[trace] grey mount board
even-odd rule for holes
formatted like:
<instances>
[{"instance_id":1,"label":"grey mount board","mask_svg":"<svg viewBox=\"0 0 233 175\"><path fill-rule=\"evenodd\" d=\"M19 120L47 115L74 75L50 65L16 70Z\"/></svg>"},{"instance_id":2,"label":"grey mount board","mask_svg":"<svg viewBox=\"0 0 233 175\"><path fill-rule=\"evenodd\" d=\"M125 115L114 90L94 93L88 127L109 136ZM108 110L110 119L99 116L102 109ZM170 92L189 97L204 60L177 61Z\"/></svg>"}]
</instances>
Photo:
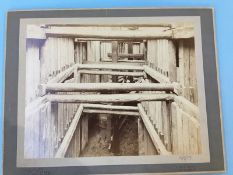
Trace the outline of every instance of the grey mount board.
<instances>
[{"instance_id":1,"label":"grey mount board","mask_svg":"<svg viewBox=\"0 0 233 175\"><path fill-rule=\"evenodd\" d=\"M14 11L8 12L7 17L6 51L5 66L4 110L4 140L3 167L4 175L34 175L49 174L53 175L74 174L97 174L144 173L167 173L169 174L174 173L180 174L185 173L212 172L221 172L225 171L223 140L222 136L221 115L218 78L217 63L215 48L213 10L201 8L197 9L189 8L183 8L171 9L173 8L156 9L150 8L152 9L90 9L68 10ZM206 105L209 139L210 161L209 163L192 163L170 164L150 164L112 165L90 166L51 167L29 168L16 167L17 143L17 132L18 84L19 58L19 35L20 19L27 18L66 18L109 17L164 17L167 16L199 16L201 20L202 47L206 101Z\"/></svg>"}]
</instances>

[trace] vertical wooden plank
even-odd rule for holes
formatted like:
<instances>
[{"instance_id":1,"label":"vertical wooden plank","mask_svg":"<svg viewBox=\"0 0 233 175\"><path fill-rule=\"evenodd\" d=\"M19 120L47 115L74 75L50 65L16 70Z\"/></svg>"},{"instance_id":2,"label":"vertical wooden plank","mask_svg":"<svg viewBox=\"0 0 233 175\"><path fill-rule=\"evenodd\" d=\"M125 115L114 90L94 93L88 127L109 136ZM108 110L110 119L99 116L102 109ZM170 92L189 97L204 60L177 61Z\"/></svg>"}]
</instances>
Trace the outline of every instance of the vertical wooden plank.
<instances>
[{"instance_id":1,"label":"vertical wooden plank","mask_svg":"<svg viewBox=\"0 0 233 175\"><path fill-rule=\"evenodd\" d=\"M174 41L169 40L168 46L169 45L168 49L169 53L169 74L171 82L175 82L177 81L177 77L176 62L176 51L175 46L173 42Z\"/></svg>"},{"instance_id":2,"label":"vertical wooden plank","mask_svg":"<svg viewBox=\"0 0 233 175\"><path fill-rule=\"evenodd\" d=\"M138 154L141 155L145 155L145 151L144 148L145 150L144 141L145 143L144 138L144 127L142 122L140 118L138 118Z\"/></svg>"},{"instance_id":3,"label":"vertical wooden plank","mask_svg":"<svg viewBox=\"0 0 233 175\"><path fill-rule=\"evenodd\" d=\"M165 144L168 151L171 151L171 126L170 119L171 115L170 117L171 113L170 114L171 106L171 102L163 102L163 108L164 124L164 128Z\"/></svg>"},{"instance_id":4,"label":"vertical wooden plank","mask_svg":"<svg viewBox=\"0 0 233 175\"><path fill-rule=\"evenodd\" d=\"M189 155L189 148L190 150L189 145L189 125L188 120L184 115L183 113L182 117L183 133L183 146L184 150L183 154L185 155Z\"/></svg>"},{"instance_id":5,"label":"vertical wooden plank","mask_svg":"<svg viewBox=\"0 0 233 175\"><path fill-rule=\"evenodd\" d=\"M174 102L171 104L171 108L172 124L172 153L177 155L178 153L178 138L177 123L177 106Z\"/></svg>"},{"instance_id":6,"label":"vertical wooden plank","mask_svg":"<svg viewBox=\"0 0 233 175\"><path fill-rule=\"evenodd\" d=\"M179 71L178 75L179 79L178 77L178 81L183 87L184 85L184 51L183 40L180 40L178 46L179 44L179 69L178 73Z\"/></svg>"},{"instance_id":7,"label":"vertical wooden plank","mask_svg":"<svg viewBox=\"0 0 233 175\"><path fill-rule=\"evenodd\" d=\"M189 63L190 59L189 60L190 53L189 46L189 42L185 41L184 42L184 90L183 88L184 93L184 97L188 99L189 100L190 100L189 87L190 82L188 81L190 80L189 77L189 67L190 61Z\"/></svg>"},{"instance_id":8,"label":"vertical wooden plank","mask_svg":"<svg viewBox=\"0 0 233 175\"><path fill-rule=\"evenodd\" d=\"M196 70L196 65L195 50L194 39L190 39L190 75L189 73L190 77L190 92L191 98L190 96L191 102L192 102L197 105L198 103L197 81Z\"/></svg>"},{"instance_id":9,"label":"vertical wooden plank","mask_svg":"<svg viewBox=\"0 0 233 175\"><path fill-rule=\"evenodd\" d=\"M82 135L81 144L81 151L82 149L82 152L85 147L88 141L88 116L84 115L81 120Z\"/></svg>"},{"instance_id":10,"label":"vertical wooden plank","mask_svg":"<svg viewBox=\"0 0 233 175\"><path fill-rule=\"evenodd\" d=\"M202 152L202 148L201 135L200 126L197 130L197 136L198 150L198 154L201 154Z\"/></svg>"},{"instance_id":11,"label":"vertical wooden plank","mask_svg":"<svg viewBox=\"0 0 233 175\"><path fill-rule=\"evenodd\" d=\"M177 106L176 105L177 111L177 135L178 139L177 137L178 143L178 150L177 150L179 155L183 155L184 153L184 138L183 134L184 136L183 121L182 110Z\"/></svg>"}]
</instances>

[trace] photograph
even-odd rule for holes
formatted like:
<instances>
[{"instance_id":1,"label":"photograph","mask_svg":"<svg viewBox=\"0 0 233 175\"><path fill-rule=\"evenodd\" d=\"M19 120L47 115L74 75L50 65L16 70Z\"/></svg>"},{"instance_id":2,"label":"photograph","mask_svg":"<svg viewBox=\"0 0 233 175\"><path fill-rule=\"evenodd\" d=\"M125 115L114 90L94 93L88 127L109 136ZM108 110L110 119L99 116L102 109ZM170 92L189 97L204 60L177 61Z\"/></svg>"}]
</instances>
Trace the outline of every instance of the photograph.
<instances>
[{"instance_id":1,"label":"photograph","mask_svg":"<svg viewBox=\"0 0 233 175\"><path fill-rule=\"evenodd\" d=\"M91 22L82 24L73 22L61 23L53 21L52 23L27 24L25 34L26 49L25 58L26 65L25 90L24 152L23 159L100 157L107 156L145 156L150 155L157 156L161 155L166 156L185 156L202 155L209 143L203 141L202 136L206 133L207 127L204 123L206 116L199 108L203 93L198 86L198 64L195 45L197 34L196 23L186 20L174 20L170 22L161 19L156 22L147 23L142 20L136 23L134 21L105 23Z\"/></svg>"},{"instance_id":2,"label":"photograph","mask_svg":"<svg viewBox=\"0 0 233 175\"><path fill-rule=\"evenodd\" d=\"M218 75L218 61L216 51L214 19L214 10L210 8L122 8L110 9L64 9L11 11L7 13L4 87L3 156L3 175L56 175L89 174L172 174L221 173L226 171L222 120L220 91Z\"/></svg>"}]
</instances>

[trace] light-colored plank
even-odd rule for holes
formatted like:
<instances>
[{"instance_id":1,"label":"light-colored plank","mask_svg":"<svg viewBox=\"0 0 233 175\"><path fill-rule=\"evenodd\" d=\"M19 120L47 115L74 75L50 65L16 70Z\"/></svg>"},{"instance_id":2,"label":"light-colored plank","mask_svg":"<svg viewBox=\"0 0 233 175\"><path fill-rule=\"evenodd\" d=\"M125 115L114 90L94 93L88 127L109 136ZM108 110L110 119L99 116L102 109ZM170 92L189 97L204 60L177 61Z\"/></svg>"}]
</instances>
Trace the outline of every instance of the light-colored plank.
<instances>
[{"instance_id":1,"label":"light-colored plank","mask_svg":"<svg viewBox=\"0 0 233 175\"><path fill-rule=\"evenodd\" d=\"M193 116L198 119L199 119L200 116L199 107L192 103L188 100L185 98L181 96L174 96L174 100L179 107L180 108L185 112L192 116Z\"/></svg>"},{"instance_id":2,"label":"light-colored plank","mask_svg":"<svg viewBox=\"0 0 233 175\"><path fill-rule=\"evenodd\" d=\"M96 109L88 109L84 108L83 113L90 113L103 114L107 114L122 115L130 116L134 116L136 117L141 115L137 112L131 111L126 111L112 110Z\"/></svg>"},{"instance_id":3,"label":"light-colored plank","mask_svg":"<svg viewBox=\"0 0 233 175\"><path fill-rule=\"evenodd\" d=\"M59 83L63 81L71 75L74 71L74 69L77 69L77 64L74 65L70 67L64 71L63 71L47 82L50 83Z\"/></svg>"},{"instance_id":4,"label":"light-colored plank","mask_svg":"<svg viewBox=\"0 0 233 175\"><path fill-rule=\"evenodd\" d=\"M33 101L28 104L25 109L25 113L26 115L30 115L37 112L46 105L47 101L48 102L46 98L44 97L39 97L37 98Z\"/></svg>"},{"instance_id":5,"label":"light-colored plank","mask_svg":"<svg viewBox=\"0 0 233 175\"><path fill-rule=\"evenodd\" d=\"M83 106L81 105L80 105L70 126L64 137L60 146L55 156L55 158L64 158L66 152L71 140L76 129L78 124L83 110Z\"/></svg>"},{"instance_id":6,"label":"light-colored plank","mask_svg":"<svg viewBox=\"0 0 233 175\"><path fill-rule=\"evenodd\" d=\"M195 33L194 31L194 27L192 26L187 26L185 27L180 27L173 29L172 28L173 34L173 38L178 39L182 39L193 38Z\"/></svg>"},{"instance_id":7,"label":"light-colored plank","mask_svg":"<svg viewBox=\"0 0 233 175\"><path fill-rule=\"evenodd\" d=\"M172 38L172 31L170 30L163 30L166 29L162 27L156 28L144 28L144 30L131 30L127 28L124 30L114 30L113 31L111 27L103 27L105 28L97 27L88 28L84 27L51 27L53 28L45 29L46 36L61 37L65 37L86 38L95 38L116 39L147 39L168 38Z\"/></svg>"},{"instance_id":8,"label":"light-colored plank","mask_svg":"<svg viewBox=\"0 0 233 175\"><path fill-rule=\"evenodd\" d=\"M118 59L126 58L141 59L141 61L144 57L144 55L142 54L138 54L140 53L136 54L128 54L130 53L127 54L123 53L125 54L121 53L119 54L118 55ZM108 57L112 57L112 53L108 53Z\"/></svg>"},{"instance_id":9,"label":"light-colored plank","mask_svg":"<svg viewBox=\"0 0 233 175\"><path fill-rule=\"evenodd\" d=\"M140 114L143 122L151 138L153 143L155 146L157 150L160 155L170 155L171 153L167 151L165 146L162 142L159 136L155 130L151 122L145 112L141 104L140 103L138 104L139 112Z\"/></svg>"},{"instance_id":10,"label":"light-colored plank","mask_svg":"<svg viewBox=\"0 0 233 175\"><path fill-rule=\"evenodd\" d=\"M145 65L143 66L144 68L144 70L146 73L147 74L155 80L159 82L160 83L170 83L170 82L169 78L162 74L149 67Z\"/></svg>"},{"instance_id":11,"label":"light-colored plank","mask_svg":"<svg viewBox=\"0 0 233 175\"><path fill-rule=\"evenodd\" d=\"M49 83L47 84L41 84L39 88L40 89L40 93L41 95L45 95L45 93L50 91L57 92L91 92L110 91L159 91L176 91L176 86L175 84L171 84L151 83L103 83Z\"/></svg>"},{"instance_id":12,"label":"light-colored plank","mask_svg":"<svg viewBox=\"0 0 233 175\"><path fill-rule=\"evenodd\" d=\"M97 103L106 102L112 103L125 102L132 102L151 101L168 101L173 100L173 95L167 94L97 94L89 95L91 94L85 95L82 94L78 95L46 95L46 98L50 101L56 102L73 103L89 103L93 102Z\"/></svg>"},{"instance_id":13,"label":"light-colored plank","mask_svg":"<svg viewBox=\"0 0 233 175\"><path fill-rule=\"evenodd\" d=\"M144 76L143 72L124 72L114 71L110 71L94 70L80 70L79 73L82 74L98 75L111 75L116 76L114 75L119 76L131 76L138 77L142 77Z\"/></svg>"},{"instance_id":14,"label":"light-colored plank","mask_svg":"<svg viewBox=\"0 0 233 175\"><path fill-rule=\"evenodd\" d=\"M116 106L110 105L94 104L84 104L86 103L83 104L84 108L88 108L93 109L91 108L100 109L106 109L117 110L121 110L134 111L138 111L138 108L135 106L118 106L120 105Z\"/></svg>"},{"instance_id":15,"label":"light-colored plank","mask_svg":"<svg viewBox=\"0 0 233 175\"><path fill-rule=\"evenodd\" d=\"M121 70L132 70L136 71L136 70L140 71L144 71L144 68L142 66L138 66L122 65L124 64L117 66L115 65L117 64L101 64L95 63L97 64L78 64L78 69L102 69L119 70L123 71Z\"/></svg>"}]
</instances>

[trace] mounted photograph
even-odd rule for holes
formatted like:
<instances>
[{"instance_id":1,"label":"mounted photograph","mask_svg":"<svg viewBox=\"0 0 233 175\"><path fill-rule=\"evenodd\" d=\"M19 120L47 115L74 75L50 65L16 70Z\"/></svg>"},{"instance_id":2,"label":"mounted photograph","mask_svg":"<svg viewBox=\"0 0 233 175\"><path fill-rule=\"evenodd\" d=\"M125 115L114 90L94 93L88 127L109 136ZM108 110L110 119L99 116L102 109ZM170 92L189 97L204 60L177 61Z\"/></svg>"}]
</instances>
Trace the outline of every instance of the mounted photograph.
<instances>
[{"instance_id":1,"label":"mounted photograph","mask_svg":"<svg viewBox=\"0 0 233 175\"><path fill-rule=\"evenodd\" d=\"M221 120L221 102L219 94L218 71L218 63L216 55L214 27L213 9L183 9L150 9L85 9L67 10L17 11L7 12L7 22L4 97L4 124L3 175L51 175L96 174L160 174L216 173L225 171L224 146Z\"/></svg>"},{"instance_id":2,"label":"mounted photograph","mask_svg":"<svg viewBox=\"0 0 233 175\"><path fill-rule=\"evenodd\" d=\"M199 107L205 102L204 96L201 61L197 56L201 50L196 48L201 46L198 42L199 37L198 18L162 18L146 18L149 20L130 18L126 19L116 18L114 23L110 20L100 19L99 24L91 19L87 22L86 20L66 20L41 23L25 23L23 40L25 48L24 56L25 60L25 108L23 140L23 159L60 158L69 158L123 156L165 156L169 163L169 157L177 156L187 162L193 161L193 156L200 157L198 161L203 162L209 159L206 118L206 112Z\"/></svg>"}]
</instances>

